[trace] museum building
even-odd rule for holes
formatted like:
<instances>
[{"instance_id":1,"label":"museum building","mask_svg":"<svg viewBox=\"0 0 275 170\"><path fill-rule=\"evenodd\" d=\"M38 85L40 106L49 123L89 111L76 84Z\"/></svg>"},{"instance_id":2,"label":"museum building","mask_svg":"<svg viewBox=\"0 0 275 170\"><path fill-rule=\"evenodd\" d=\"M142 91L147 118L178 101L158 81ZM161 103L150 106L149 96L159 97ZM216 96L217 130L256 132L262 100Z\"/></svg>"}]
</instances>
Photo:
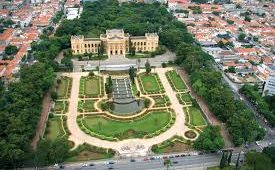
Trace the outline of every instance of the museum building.
<instances>
[{"instance_id":1,"label":"museum building","mask_svg":"<svg viewBox=\"0 0 275 170\"><path fill-rule=\"evenodd\" d=\"M110 30L106 30L106 34L101 34L99 38L86 38L82 35L75 36L71 36L71 46L73 55L78 55L86 53L98 53L98 49L99 50L101 45L103 45L103 47L108 56L108 57L113 56L125 56L127 52L128 53L130 49L130 45L134 48L136 52L151 52L155 51L158 46L159 38L159 36L155 33L145 33L145 36L131 36L127 33L126 32L125 34L123 29L114 29Z\"/></svg>"}]
</instances>

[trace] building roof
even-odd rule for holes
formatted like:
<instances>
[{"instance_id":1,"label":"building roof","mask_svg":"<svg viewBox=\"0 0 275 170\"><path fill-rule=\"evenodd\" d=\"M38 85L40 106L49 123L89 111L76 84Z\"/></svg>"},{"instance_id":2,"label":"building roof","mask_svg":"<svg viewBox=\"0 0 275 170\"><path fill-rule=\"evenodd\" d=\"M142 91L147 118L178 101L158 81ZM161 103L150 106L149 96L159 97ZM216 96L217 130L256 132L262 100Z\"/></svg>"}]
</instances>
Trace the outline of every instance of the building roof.
<instances>
[{"instance_id":1,"label":"building roof","mask_svg":"<svg viewBox=\"0 0 275 170\"><path fill-rule=\"evenodd\" d=\"M0 33L0 41L5 41L10 38L13 34L13 33L15 30L11 28L6 29L1 35Z\"/></svg>"}]
</instances>

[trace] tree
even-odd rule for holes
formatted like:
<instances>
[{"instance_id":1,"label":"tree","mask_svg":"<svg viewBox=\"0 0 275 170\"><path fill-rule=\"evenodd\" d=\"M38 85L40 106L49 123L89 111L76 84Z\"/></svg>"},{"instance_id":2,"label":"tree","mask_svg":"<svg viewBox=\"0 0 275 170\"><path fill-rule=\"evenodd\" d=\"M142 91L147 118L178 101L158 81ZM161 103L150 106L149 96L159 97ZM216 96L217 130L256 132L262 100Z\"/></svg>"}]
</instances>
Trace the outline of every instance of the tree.
<instances>
[{"instance_id":1,"label":"tree","mask_svg":"<svg viewBox=\"0 0 275 170\"><path fill-rule=\"evenodd\" d=\"M246 34L242 32L243 33L240 33L238 38L240 42L241 41L245 41L244 40L246 36Z\"/></svg>"},{"instance_id":2,"label":"tree","mask_svg":"<svg viewBox=\"0 0 275 170\"><path fill-rule=\"evenodd\" d=\"M245 155L247 164L249 166L255 170L271 170L273 169L272 164L272 162L270 158L269 158L264 154L259 152L251 151L249 152Z\"/></svg>"},{"instance_id":3,"label":"tree","mask_svg":"<svg viewBox=\"0 0 275 170\"><path fill-rule=\"evenodd\" d=\"M61 163L69 156L69 152L70 148L68 142L66 138L58 138L53 141L46 139L47 140L43 140L39 143L36 153L35 151L36 165L39 166L43 166L54 163Z\"/></svg>"},{"instance_id":4,"label":"tree","mask_svg":"<svg viewBox=\"0 0 275 170\"><path fill-rule=\"evenodd\" d=\"M247 15L246 15L244 20L248 22L251 22L251 17Z\"/></svg>"},{"instance_id":5,"label":"tree","mask_svg":"<svg viewBox=\"0 0 275 170\"><path fill-rule=\"evenodd\" d=\"M149 99L145 99L144 103L145 107L145 108L149 108L150 104L150 100Z\"/></svg>"},{"instance_id":6,"label":"tree","mask_svg":"<svg viewBox=\"0 0 275 170\"><path fill-rule=\"evenodd\" d=\"M224 141L220 133L220 130L218 126L207 126L194 143L194 148L200 150L207 150L205 151L217 150L222 149L224 146Z\"/></svg>"},{"instance_id":7,"label":"tree","mask_svg":"<svg viewBox=\"0 0 275 170\"><path fill-rule=\"evenodd\" d=\"M227 161L227 165L230 165L232 157L232 151L233 150L229 151L229 155Z\"/></svg>"},{"instance_id":8,"label":"tree","mask_svg":"<svg viewBox=\"0 0 275 170\"><path fill-rule=\"evenodd\" d=\"M233 25L234 23L234 21L232 20L226 19L228 20L226 20L229 25Z\"/></svg>"},{"instance_id":9,"label":"tree","mask_svg":"<svg viewBox=\"0 0 275 170\"><path fill-rule=\"evenodd\" d=\"M235 169L238 170L239 168L240 155L241 153L239 151L238 157L236 163Z\"/></svg>"},{"instance_id":10,"label":"tree","mask_svg":"<svg viewBox=\"0 0 275 170\"><path fill-rule=\"evenodd\" d=\"M57 91L52 91L51 93L51 97L54 102L58 97L57 93L55 92Z\"/></svg>"},{"instance_id":11,"label":"tree","mask_svg":"<svg viewBox=\"0 0 275 170\"><path fill-rule=\"evenodd\" d=\"M220 161L220 167L219 165L220 169L224 169L222 168L226 167L226 162L227 158L226 160L226 155L224 151L222 153L222 157Z\"/></svg>"},{"instance_id":12,"label":"tree","mask_svg":"<svg viewBox=\"0 0 275 170\"><path fill-rule=\"evenodd\" d=\"M147 74L149 74L151 71L151 67L149 61L147 60L145 64L145 69Z\"/></svg>"},{"instance_id":13,"label":"tree","mask_svg":"<svg viewBox=\"0 0 275 170\"><path fill-rule=\"evenodd\" d=\"M165 159L164 161L164 165L166 168L168 170L169 168L172 164L170 159Z\"/></svg>"},{"instance_id":14,"label":"tree","mask_svg":"<svg viewBox=\"0 0 275 170\"><path fill-rule=\"evenodd\" d=\"M136 75L136 70L133 66L129 68L129 74L130 80L133 82L131 83L135 83L135 80L134 82Z\"/></svg>"},{"instance_id":15,"label":"tree","mask_svg":"<svg viewBox=\"0 0 275 170\"><path fill-rule=\"evenodd\" d=\"M111 76L109 76L106 83L105 84L105 89L107 94L111 94L113 91L113 85Z\"/></svg>"},{"instance_id":16,"label":"tree","mask_svg":"<svg viewBox=\"0 0 275 170\"><path fill-rule=\"evenodd\" d=\"M263 149L263 153L269 157L271 159L274 164L275 162L275 147L273 146L269 146L271 147L266 147Z\"/></svg>"},{"instance_id":17,"label":"tree","mask_svg":"<svg viewBox=\"0 0 275 170\"><path fill-rule=\"evenodd\" d=\"M133 45L132 42L130 45L129 52L131 56L135 56L135 53L136 49Z\"/></svg>"},{"instance_id":18,"label":"tree","mask_svg":"<svg viewBox=\"0 0 275 170\"><path fill-rule=\"evenodd\" d=\"M102 42L98 50L98 56L103 56L104 52L105 52L105 48L103 43Z\"/></svg>"},{"instance_id":19,"label":"tree","mask_svg":"<svg viewBox=\"0 0 275 170\"><path fill-rule=\"evenodd\" d=\"M89 77L94 77L95 75L96 74L92 71L90 72L89 73Z\"/></svg>"},{"instance_id":20,"label":"tree","mask_svg":"<svg viewBox=\"0 0 275 170\"><path fill-rule=\"evenodd\" d=\"M230 66L228 69L228 72L231 73L236 73L236 70L234 66Z\"/></svg>"},{"instance_id":21,"label":"tree","mask_svg":"<svg viewBox=\"0 0 275 170\"><path fill-rule=\"evenodd\" d=\"M5 49L5 54L9 55L13 55L17 53L18 52L18 48L16 46L12 45L8 45Z\"/></svg>"}]
</instances>

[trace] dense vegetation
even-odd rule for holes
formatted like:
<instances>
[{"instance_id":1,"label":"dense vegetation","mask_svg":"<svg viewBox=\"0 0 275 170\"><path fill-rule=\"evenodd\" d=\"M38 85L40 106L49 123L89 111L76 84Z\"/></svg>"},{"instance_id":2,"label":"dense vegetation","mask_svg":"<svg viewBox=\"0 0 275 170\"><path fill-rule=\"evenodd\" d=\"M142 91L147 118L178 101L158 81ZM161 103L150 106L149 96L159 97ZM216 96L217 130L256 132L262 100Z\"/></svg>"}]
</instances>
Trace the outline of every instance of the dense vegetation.
<instances>
[{"instance_id":1,"label":"dense vegetation","mask_svg":"<svg viewBox=\"0 0 275 170\"><path fill-rule=\"evenodd\" d=\"M246 162L244 166L244 167L248 167L245 169L263 170L273 170L275 167L275 147L265 147L262 153L253 151L248 152L245 156L246 158Z\"/></svg>"},{"instance_id":2,"label":"dense vegetation","mask_svg":"<svg viewBox=\"0 0 275 170\"><path fill-rule=\"evenodd\" d=\"M274 127L275 125L275 96L270 96L262 97L259 91L258 90L258 86L256 85L254 86L246 84L247 85L242 86L242 87L240 90L240 92L246 96L250 102L256 105L258 112L264 116L272 127Z\"/></svg>"},{"instance_id":3,"label":"dense vegetation","mask_svg":"<svg viewBox=\"0 0 275 170\"><path fill-rule=\"evenodd\" d=\"M195 144L193 145L195 149L202 150L210 151L213 150L222 149L224 146L224 141L220 134L220 130L219 127L213 126L207 126L199 136L197 140L193 143Z\"/></svg>"},{"instance_id":4,"label":"dense vegetation","mask_svg":"<svg viewBox=\"0 0 275 170\"><path fill-rule=\"evenodd\" d=\"M43 63L39 62L31 66L23 66L20 72L20 81L18 82L11 83L8 88L8 91L2 91L0 96L1 100L0 105L0 165L1 168L13 167L13 168L21 166L21 165L28 155L30 144L31 138L33 137L36 127L38 121L40 116L41 108L42 103L41 103L44 92L51 86L54 79L54 74L53 69L49 66Z\"/></svg>"},{"instance_id":5,"label":"dense vegetation","mask_svg":"<svg viewBox=\"0 0 275 170\"><path fill-rule=\"evenodd\" d=\"M234 99L234 95L228 86L222 83L222 77L220 73L213 68L212 64L213 62L211 56L203 52L200 47L185 43L180 43L176 51L177 57L177 63L184 67L187 72L189 73L194 90L207 102L210 109L219 119L226 123L230 134L231 134L234 144L238 146L242 144L247 141L259 140L264 134L264 130L260 128L254 118L253 113L250 109L246 107L244 103L239 100Z\"/></svg>"}]
</instances>

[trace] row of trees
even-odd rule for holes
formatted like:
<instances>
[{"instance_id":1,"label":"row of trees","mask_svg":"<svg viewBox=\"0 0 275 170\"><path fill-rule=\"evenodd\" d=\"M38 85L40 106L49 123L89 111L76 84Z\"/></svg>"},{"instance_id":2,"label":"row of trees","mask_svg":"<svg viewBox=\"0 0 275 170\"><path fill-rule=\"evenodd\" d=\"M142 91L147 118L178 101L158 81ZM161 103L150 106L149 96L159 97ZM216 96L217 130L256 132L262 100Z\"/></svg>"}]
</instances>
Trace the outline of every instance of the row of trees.
<instances>
[{"instance_id":1,"label":"row of trees","mask_svg":"<svg viewBox=\"0 0 275 170\"><path fill-rule=\"evenodd\" d=\"M177 63L181 65L189 73L193 89L207 102L210 109L219 119L226 123L233 140L233 143L238 146L248 141L252 141L261 139L264 135L264 130L259 127L253 115L253 113L244 103L239 100L236 100L232 92L228 86L222 83L222 77L220 73L214 69L212 65L213 61L211 56L202 51L200 47L185 43L180 43L176 51L177 55Z\"/></svg>"},{"instance_id":2,"label":"row of trees","mask_svg":"<svg viewBox=\"0 0 275 170\"><path fill-rule=\"evenodd\" d=\"M256 85L252 86L247 84L241 87L240 92L246 96L250 102L254 104L257 108L259 113L263 115L268 121L271 126L274 127L275 125L275 96L270 96L262 97L259 91L258 90L258 86Z\"/></svg>"},{"instance_id":3,"label":"row of trees","mask_svg":"<svg viewBox=\"0 0 275 170\"><path fill-rule=\"evenodd\" d=\"M30 157L30 142L35 132L36 126L40 116L41 108L42 103L41 102L45 91L47 91L52 84L54 79L54 72L53 68L46 64L38 62L31 66L22 66L20 73L20 82L15 82L10 84L7 91L1 91L0 98L0 151L0 167L5 169L6 168L14 168L22 166L24 161Z\"/></svg>"},{"instance_id":4,"label":"row of trees","mask_svg":"<svg viewBox=\"0 0 275 170\"><path fill-rule=\"evenodd\" d=\"M36 127L40 116L43 96L53 84L55 76L54 71L58 70L58 63L54 61L54 59L62 49L65 49L69 47L69 37L66 36L49 38L46 36L40 41L32 44L32 55L38 62L30 66L24 65L21 68L19 81L9 84L6 90L0 90L0 167L4 169L13 169L24 166L27 164L36 165L44 165L48 163L53 163L53 160L63 159L62 154L65 152L59 152L61 148L65 148L64 141L52 141L54 142L44 141L38 145L38 149L35 153L31 151L30 144L35 132ZM12 54L17 50L13 47L10 47L5 52ZM58 145L62 142L62 146ZM4 87L0 88L0 89L4 89Z\"/></svg>"}]
</instances>

